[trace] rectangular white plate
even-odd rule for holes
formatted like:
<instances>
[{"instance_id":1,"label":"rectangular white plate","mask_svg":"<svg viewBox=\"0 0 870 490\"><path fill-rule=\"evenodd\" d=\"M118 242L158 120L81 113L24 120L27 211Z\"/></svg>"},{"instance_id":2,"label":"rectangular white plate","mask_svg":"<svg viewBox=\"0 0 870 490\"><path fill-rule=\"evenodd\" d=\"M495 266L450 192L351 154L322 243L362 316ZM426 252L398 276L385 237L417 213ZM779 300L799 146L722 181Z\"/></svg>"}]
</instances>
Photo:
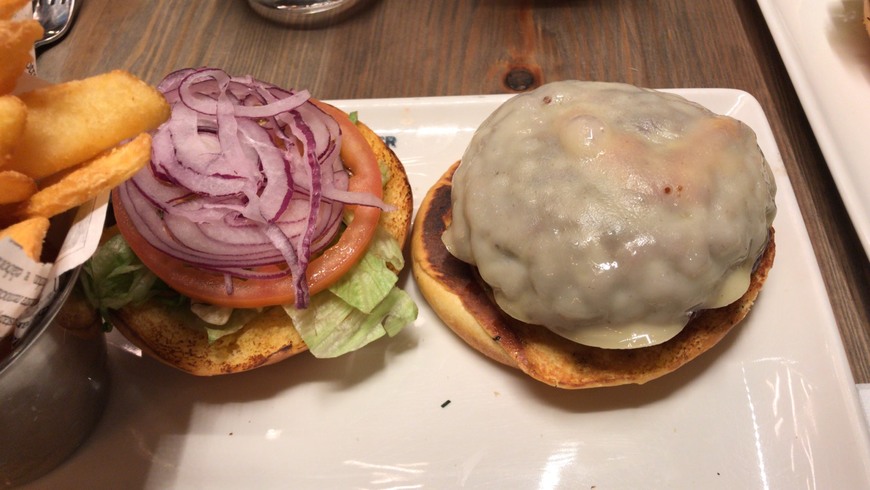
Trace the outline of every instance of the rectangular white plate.
<instances>
[{"instance_id":1,"label":"rectangular white plate","mask_svg":"<svg viewBox=\"0 0 870 490\"><path fill-rule=\"evenodd\" d=\"M870 135L870 38L862 23L863 9L861 0L758 0L759 4L848 212L866 252L870 255Z\"/></svg>"},{"instance_id":2,"label":"rectangular white plate","mask_svg":"<svg viewBox=\"0 0 870 490\"><path fill-rule=\"evenodd\" d=\"M646 385L572 392L553 389L482 357L459 340L433 315L408 277L405 285L420 305L420 318L395 338L381 340L356 353L333 360L317 360L306 354L270 367L228 377L194 378L123 350L123 338L111 333L112 393L106 414L90 440L64 465L34 486L45 488L194 488L608 488L869 488L870 446L849 368L804 225L767 121L757 101L745 92L719 89L675 90L715 111L741 119L755 129L778 181L777 258L767 284L749 318L714 349L677 372ZM381 135L395 137L395 149L409 170L417 203L440 174L461 155L476 126L507 96L338 101L345 110L354 110Z\"/></svg>"}]
</instances>

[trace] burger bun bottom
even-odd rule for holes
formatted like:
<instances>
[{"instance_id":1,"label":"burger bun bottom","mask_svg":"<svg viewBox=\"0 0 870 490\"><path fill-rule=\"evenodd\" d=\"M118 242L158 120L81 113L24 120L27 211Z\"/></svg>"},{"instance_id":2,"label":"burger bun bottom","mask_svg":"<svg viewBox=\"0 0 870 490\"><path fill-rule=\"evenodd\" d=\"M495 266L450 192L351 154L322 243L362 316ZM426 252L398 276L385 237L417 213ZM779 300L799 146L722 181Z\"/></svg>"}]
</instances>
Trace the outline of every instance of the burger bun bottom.
<instances>
[{"instance_id":1,"label":"burger bun bottom","mask_svg":"<svg viewBox=\"0 0 870 490\"><path fill-rule=\"evenodd\" d=\"M152 299L142 304L130 305L111 313L110 321L127 339L148 355L168 365L189 373L202 376L236 373L279 362L308 349L281 306L266 309L237 332L228 334L209 344L205 331L189 326L194 323L193 313L186 308L180 308L158 299ZM403 247L409 232L413 209L412 191L404 167L395 155L370 128L361 123L356 125L374 151L377 160L388 167L390 176L384 188L384 201L396 207L394 211L382 213L380 223Z\"/></svg>"},{"instance_id":2,"label":"burger bun bottom","mask_svg":"<svg viewBox=\"0 0 870 490\"><path fill-rule=\"evenodd\" d=\"M439 180L429 191L422 202L411 235L412 272L421 292L434 311L446 325L469 345L493 360L518 369L535 379L557 388L576 389L645 383L675 370L713 347L746 316L759 293L774 259L775 249L772 229L767 247L752 276L749 289L739 300L725 307L699 311L678 335L667 342L649 347L630 349L606 349L581 345L564 338L541 326L525 324L504 314L491 299L491 295L476 273L476 269L450 255L440 239L451 218L451 180L458 161Z\"/></svg>"}]
</instances>

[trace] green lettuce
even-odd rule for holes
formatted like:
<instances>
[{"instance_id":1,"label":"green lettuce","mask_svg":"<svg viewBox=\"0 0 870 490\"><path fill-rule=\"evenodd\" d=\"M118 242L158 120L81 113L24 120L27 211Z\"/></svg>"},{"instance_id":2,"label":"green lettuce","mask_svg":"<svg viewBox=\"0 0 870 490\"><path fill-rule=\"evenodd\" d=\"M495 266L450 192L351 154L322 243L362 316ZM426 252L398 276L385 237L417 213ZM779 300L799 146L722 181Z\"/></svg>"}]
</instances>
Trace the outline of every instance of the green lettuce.
<instances>
[{"instance_id":1,"label":"green lettuce","mask_svg":"<svg viewBox=\"0 0 870 490\"><path fill-rule=\"evenodd\" d=\"M241 329L251 320L263 310L255 308L234 308L214 305L196 302L191 301L189 308L195 318L192 322L193 325L206 331L208 338L210 344L222 337L233 333Z\"/></svg>"},{"instance_id":2,"label":"green lettuce","mask_svg":"<svg viewBox=\"0 0 870 490\"><path fill-rule=\"evenodd\" d=\"M101 245L88 261L83 265L80 280L85 294L91 305L100 311L104 319L108 310L112 309L117 310L131 303L143 302L158 292L158 279L137 257L120 234L114 236Z\"/></svg>"},{"instance_id":3,"label":"green lettuce","mask_svg":"<svg viewBox=\"0 0 870 490\"><path fill-rule=\"evenodd\" d=\"M391 265L399 271L405 262L396 240L379 229L363 259L357 264L337 283L327 290L313 296L308 308L299 310L292 305L283 305L313 356L321 358L336 357L360 348L385 335L394 336L406 325L416 319L418 312L417 306L407 293L395 286L399 277L387 267Z\"/></svg>"},{"instance_id":4,"label":"green lettuce","mask_svg":"<svg viewBox=\"0 0 870 490\"><path fill-rule=\"evenodd\" d=\"M404 259L396 241L392 239L386 232L378 228L368 251L361 260L351 271L329 288L332 293L362 312L369 313L384 299L397 282L398 276L386 266L391 265L395 270L401 270L404 264Z\"/></svg>"},{"instance_id":5,"label":"green lettuce","mask_svg":"<svg viewBox=\"0 0 870 490\"><path fill-rule=\"evenodd\" d=\"M399 277L390 269L401 270L404 264L404 258L397 242L383 230L378 229L363 259L344 277L330 288L313 296L309 308L298 311L293 305L283 305L299 333L315 357L335 357L357 349L385 335L394 336L406 325L416 319L418 312L416 304L407 294L396 286ZM88 299L106 319L108 310L119 309L127 305L142 302L159 295L174 306L188 311L191 325L203 330L210 342L237 331L259 313L260 309L228 309L212 305L192 304L187 299L169 288L141 263L121 235L116 235L101 246L84 266L81 281Z\"/></svg>"}]
</instances>

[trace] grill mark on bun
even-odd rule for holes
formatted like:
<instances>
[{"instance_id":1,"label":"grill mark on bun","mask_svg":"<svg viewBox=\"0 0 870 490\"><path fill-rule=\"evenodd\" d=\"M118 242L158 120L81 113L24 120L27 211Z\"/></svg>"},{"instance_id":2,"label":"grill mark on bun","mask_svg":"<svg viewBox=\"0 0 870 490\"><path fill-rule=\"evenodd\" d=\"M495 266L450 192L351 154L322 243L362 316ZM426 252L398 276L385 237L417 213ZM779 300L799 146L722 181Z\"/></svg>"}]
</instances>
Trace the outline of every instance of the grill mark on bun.
<instances>
[{"instance_id":1,"label":"grill mark on bun","mask_svg":"<svg viewBox=\"0 0 870 490\"><path fill-rule=\"evenodd\" d=\"M441 240L441 236L450 223L452 217L451 206L452 177L458 166L458 161L448 169L427 197L426 212L418 214L417 221L421 232L419 236L428 267L426 272L431 274L460 300L465 311L473 316L493 344L497 344L490 355L493 359L508 365L515 365L515 357L521 355L522 350L519 339L512 330L506 329L503 314L498 308L494 308L489 295L475 275L472 266L457 259L449 253ZM505 358L496 354L501 351L512 352L516 355ZM415 234L416 230L412 234L412 241Z\"/></svg>"}]
</instances>

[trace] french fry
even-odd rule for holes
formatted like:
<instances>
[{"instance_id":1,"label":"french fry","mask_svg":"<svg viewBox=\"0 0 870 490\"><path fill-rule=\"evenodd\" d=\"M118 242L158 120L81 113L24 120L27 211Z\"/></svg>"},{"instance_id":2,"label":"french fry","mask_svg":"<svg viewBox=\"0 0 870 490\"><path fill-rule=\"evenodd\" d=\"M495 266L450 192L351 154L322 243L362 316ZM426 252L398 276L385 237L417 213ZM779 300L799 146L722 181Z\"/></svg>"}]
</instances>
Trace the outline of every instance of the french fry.
<instances>
[{"instance_id":1,"label":"french fry","mask_svg":"<svg viewBox=\"0 0 870 490\"><path fill-rule=\"evenodd\" d=\"M13 15L25 7L32 0L0 0L0 20L7 20L11 19Z\"/></svg>"},{"instance_id":2,"label":"french fry","mask_svg":"<svg viewBox=\"0 0 870 490\"><path fill-rule=\"evenodd\" d=\"M11 154L18 140L23 132L26 119L26 107L20 99L11 95L0 96L0 168L11 158Z\"/></svg>"},{"instance_id":3,"label":"french fry","mask_svg":"<svg viewBox=\"0 0 870 490\"><path fill-rule=\"evenodd\" d=\"M37 21L28 19L23 21L0 20L0 61L0 95L10 93L15 87L19 78L32 58L31 52L35 41L41 38L44 29Z\"/></svg>"},{"instance_id":4,"label":"french fry","mask_svg":"<svg viewBox=\"0 0 870 490\"><path fill-rule=\"evenodd\" d=\"M21 246L25 253L35 261L39 261L43 245L49 226L49 219L42 217L35 217L14 224L0 231L0 239L7 237L11 238L14 242Z\"/></svg>"},{"instance_id":5,"label":"french fry","mask_svg":"<svg viewBox=\"0 0 870 490\"><path fill-rule=\"evenodd\" d=\"M150 161L151 138L148 133L142 133L130 142L115 148L83 164L66 175L53 184L38 191L23 204L18 214L25 218L38 216L51 217L89 201L105 190L111 189L129 178Z\"/></svg>"},{"instance_id":6,"label":"french fry","mask_svg":"<svg viewBox=\"0 0 870 490\"><path fill-rule=\"evenodd\" d=\"M37 192L37 186L35 181L30 177L15 171L6 170L0 172L0 200L0 204L7 204L21 202L29 198Z\"/></svg>"},{"instance_id":7,"label":"french fry","mask_svg":"<svg viewBox=\"0 0 870 490\"><path fill-rule=\"evenodd\" d=\"M116 71L81 80L46 86L38 80L27 80L27 84L19 84L32 57L34 42L42 36L43 28L34 20L10 21L32 0L0 0L0 239L10 239L35 261L40 261L52 217L79 206L128 179L151 159L151 136L147 133L169 118L169 106L160 92L127 72ZM18 311L9 311L4 307L0 314L17 319ZM4 341L8 331L1 330L0 341ZM98 326L92 332L99 332L99 322L85 322Z\"/></svg>"},{"instance_id":8,"label":"french fry","mask_svg":"<svg viewBox=\"0 0 870 490\"><path fill-rule=\"evenodd\" d=\"M28 108L27 124L7 167L28 175L37 180L90 159L123 141L155 128L168 118L169 107L163 96L153 87L124 71L115 71L85 79L49 86L18 95Z\"/></svg>"}]
</instances>

